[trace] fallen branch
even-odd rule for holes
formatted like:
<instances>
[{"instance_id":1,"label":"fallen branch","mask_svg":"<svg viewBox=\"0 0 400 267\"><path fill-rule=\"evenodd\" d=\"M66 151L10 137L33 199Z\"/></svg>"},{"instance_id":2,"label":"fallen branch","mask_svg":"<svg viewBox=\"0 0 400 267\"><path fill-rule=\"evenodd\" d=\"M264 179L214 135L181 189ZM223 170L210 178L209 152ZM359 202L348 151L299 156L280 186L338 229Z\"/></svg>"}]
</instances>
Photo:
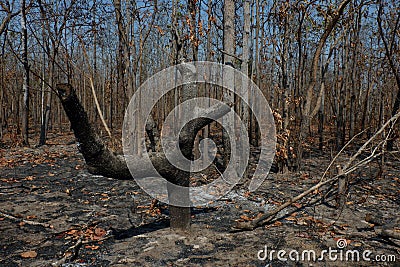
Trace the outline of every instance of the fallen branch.
<instances>
[{"instance_id":1,"label":"fallen branch","mask_svg":"<svg viewBox=\"0 0 400 267\"><path fill-rule=\"evenodd\" d=\"M374 230L376 234L381 236L384 237L391 238L395 239L400 240L400 232L399 232L394 229L386 229L382 227L375 227Z\"/></svg>"},{"instance_id":2,"label":"fallen branch","mask_svg":"<svg viewBox=\"0 0 400 267\"><path fill-rule=\"evenodd\" d=\"M1 211L0 212L0 216L4 217L17 222L21 223L21 222L25 224L39 226L43 226L41 227L47 228L54 229L53 225L46 223L42 223L34 221L18 218L14 216L8 214Z\"/></svg>"},{"instance_id":3,"label":"fallen branch","mask_svg":"<svg viewBox=\"0 0 400 267\"><path fill-rule=\"evenodd\" d=\"M393 238L399 240L400 240L400 218L396 218L396 219L390 221L386 220L380 216L371 214L367 214L365 218L365 221L369 223L374 224L374 228L375 234L384 237L389 238Z\"/></svg>"},{"instance_id":4,"label":"fallen branch","mask_svg":"<svg viewBox=\"0 0 400 267\"><path fill-rule=\"evenodd\" d=\"M367 146L383 132L385 128L389 126L393 122L397 120L400 116L400 112L399 112L384 124L372 137L359 148L355 155L352 156L346 163L343 168L339 168L339 173L332 178L324 181L321 178L320 182L310 188L297 196L290 199L280 206L258 218L252 221L244 222L237 221L234 226L235 230L239 229L244 230L252 230L256 228L266 224L272 221L279 212L289 206L323 186L327 184L331 184L338 181L342 176L345 176L351 173L357 169L367 164L377 157L383 153L376 153L378 148L378 147L386 145L387 138L382 142L379 143L372 151L370 156L364 159L353 166L350 166L361 153L366 150ZM335 157L334 160L338 158L339 154L343 152L343 148ZM345 145L347 146L354 139L352 139ZM322 177L325 177L327 171L325 171ZM329 168L333 165L331 161L331 164L327 167Z\"/></svg>"},{"instance_id":5,"label":"fallen branch","mask_svg":"<svg viewBox=\"0 0 400 267\"><path fill-rule=\"evenodd\" d=\"M257 227L261 226L269 222L275 217L277 213L296 202L304 197L309 194L313 192L324 185L331 183L337 180L340 176L338 174L337 176L322 182L320 182L307 190L304 192L286 202L280 206L260 217L252 221L246 222L238 222L235 226L235 228L239 229L248 230L252 230Z\"/></svg>"}]
</instances>

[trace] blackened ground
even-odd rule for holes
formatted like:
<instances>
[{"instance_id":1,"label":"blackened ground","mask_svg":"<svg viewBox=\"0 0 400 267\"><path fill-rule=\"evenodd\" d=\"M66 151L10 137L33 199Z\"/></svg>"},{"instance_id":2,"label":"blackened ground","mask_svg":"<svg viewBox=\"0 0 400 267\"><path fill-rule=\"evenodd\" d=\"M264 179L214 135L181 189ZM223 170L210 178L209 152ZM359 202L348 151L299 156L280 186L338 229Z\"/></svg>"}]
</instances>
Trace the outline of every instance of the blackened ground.
<instances>
[{"instance_id":1,"label":"blackened ground","mask_svg":"<svg viewBox=\"0 0 400 267\"><path fill-rule=\"evenodd\" d=\"M312 152L305 162L305 170L300 173L271 174L258 191L251 193L246 191L247 180L236 187L230 193L206 207L192 209L192 229L190 233L179 233L169 230L168 209L164 204L156 203L132 181L119 181L89 174L85 169L83 160L72 141L73 135L64 135L51 144L40 148L16 148L0 150L0 212L13 216L15 219L0 215L0 266L51 266L57 262L61 266L303 266L396 266L395 262L380 263L363 261L351 264L343 260L330 261L327 256L321 261L279 261L275 252L272 257L260 260L258 256L263 257L265 248L268 254L273 250L297 251L314 250L318 255L324 250L337 249L337 240L344 239L347 243L346 250L371 251L373 255L394 255L400 266L399 241L377 237L364 219L367 213L378 214L388 220L399 217L400 203L400 163L392 160L381 174L375 163L363 168L352 176L356 182L351 186L345 209L341 212L334 208L334 197L327 196L327 201L312 203L315 198L321 196L323 192L318 192L280 213L274 224L251 231L237 232L231 230L235 220L247 220L267 211L315 184L329 162L329 156ZM209 173L204 176L193 176L193 183L200 180L204 183L215 173ZM83 242L72 254L68 249L77 243L79 239ZM42 223L43 226L20 222L22 219ZM60 261L66 254L66 262Z\"/></svg>"}]
</instances>

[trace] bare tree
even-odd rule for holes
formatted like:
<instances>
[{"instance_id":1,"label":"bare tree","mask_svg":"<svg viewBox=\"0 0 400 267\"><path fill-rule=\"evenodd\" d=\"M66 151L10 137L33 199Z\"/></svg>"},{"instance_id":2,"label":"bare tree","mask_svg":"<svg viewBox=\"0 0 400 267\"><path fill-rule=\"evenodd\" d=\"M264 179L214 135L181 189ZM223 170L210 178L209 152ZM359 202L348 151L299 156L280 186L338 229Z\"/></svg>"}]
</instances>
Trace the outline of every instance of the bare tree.
<instances>
[{"instance_id":1,"label":"bare tree","mask_svg":"<svg viewBox=\"0 0 400 267\"><path fill-rule=\"evenodd\" d=\"M46 144L47 134L49 126L52 106L52 89L57 82L56 79L57 74L56 69L61 67L59 58L60 46L62 46L62 40L64 36L64 32L71 14L75 5L75 1L72 1L68 6L55 6L51 5L45 1L38 0L38 5L40 13L42 31L42 36L39 36L35 33L33 34L38 42L40 42L45 55L48 59L48 66L46 75L43 76L42 101L41 132L40 130L39 146ZM68 65L64 67L67 69Z\"/></svg>"},{"instance_id":2,"label":"bare tree","mask_svg":"<svg viewBox=\"0 0 400 267\"><path fill-rule=\"evenodd\" d=\"M0 36L5 32L7 28L9 23L13 17L17 16L20 12L12 12L9 1L1 1L0 4L3 10L0 10L6 12L6 15L2 21L0 25Z\"/></svg>"},{"instance_id":3,"label":"bare tree","mask_svg":"<svg viewBox=\"0 0 400 267\"><path fill-rule=\"evenodd\" d=\"M321 53L324 46L329 36L337 24L350 0L343 0L338 6L336 10L331 13L326 15L327 24L323 33L318 43L318 45L313 57L311 68L311 75L309 84L306 93L305 101L304 106L302 110L302 117L297 147L297 165L299 166L302 158L303 148L303 143L307 137L312 117L317 113L320 105L320 101L316 105L313 110L311 109L313 101L314 90L317 80L318 71L319 67L318 68Z\"/></svg>"}]
</instances>

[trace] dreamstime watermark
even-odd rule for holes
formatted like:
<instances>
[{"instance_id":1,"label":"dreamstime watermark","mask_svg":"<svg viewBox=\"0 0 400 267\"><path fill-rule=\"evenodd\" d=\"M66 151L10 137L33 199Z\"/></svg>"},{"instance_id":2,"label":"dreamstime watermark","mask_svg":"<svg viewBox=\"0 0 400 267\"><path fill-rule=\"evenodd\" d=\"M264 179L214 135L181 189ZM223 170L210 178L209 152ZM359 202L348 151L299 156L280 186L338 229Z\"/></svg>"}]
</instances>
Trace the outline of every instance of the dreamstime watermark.
<instances>
[{"instance_id":1,"label":"dreamstime watermark","mask_svg":"<svg viewBox=\"0 0 400 267\"><path fill-rule=\"evenodd\" d=\"M211 62L192 62L178 65L164 69L151 77L140 86L132 98L125 113L122 136L124 156L128 167L137 184L152 197L171 205L185 207L205 205L224 196L238 183L246 169L250 152L249 138L246 124L242 118L226 100L222 101L210 96L197 97L200 88L210 87L222 89L223 93L231 96L231 100L240 98L243 109L248 108L255 117L258 125L260 137L260 153L258 163L249 186L249 191L255 191L262 183L267 176L273 161L276 140L274 120L271 110L263 94L253 81L241 72L229 66ZM170 164L183 171L199 172L205 169L207 164L211 164L216 155L216 144L210 139L206 138L200 141L200 158L193 161L188 160L179 149L179 135L188 123L199 118L206 118L218 122L229 135L231 151L229 163L219 178L208 184L201 186L188 188L173 184L162 177L152 163L150 154L146 148L146 123L154 112L154 108L168 95L171 100L171 91L176 94L172 97L178 103L166 117L162 124L161 139L161 144L166 158ZM190 193L187 201L177 201L168 198L168 193L172 190L185 194ZM185 101L179 103L179 97L183 97ZM137 165L140 156L141 167ZM177 93L183 87L185 91ZM221 115L221 110L228 111ZM206 152L202 147L208 147Z\"/></svg>"},{"instance_id":2,"label":"dreamstime watermark","mask_svg":"<svg viewBox=\"0 0 400 267\"><path fill-rule=\"evenodd\" d=\"M286 261L299 262L320 262L324 261L339 262L358 262L362 261L371 262L396 262L396 255L373 255L373 252L369 250L360 251L356 250L352 250L346 249L347 245L347 241L344 239L339 239L337 242L337 248L330 247L326 250L322 250L321 252L317 252L314 250L304 250L300 251L296 250L292 250L288 251L284 250L275 250L273 249L269 250L267 246L264 246L264 249L259 250L257 254L258 260L271 262L275 260L286 262Z\"/></svg>"}]
</instances>

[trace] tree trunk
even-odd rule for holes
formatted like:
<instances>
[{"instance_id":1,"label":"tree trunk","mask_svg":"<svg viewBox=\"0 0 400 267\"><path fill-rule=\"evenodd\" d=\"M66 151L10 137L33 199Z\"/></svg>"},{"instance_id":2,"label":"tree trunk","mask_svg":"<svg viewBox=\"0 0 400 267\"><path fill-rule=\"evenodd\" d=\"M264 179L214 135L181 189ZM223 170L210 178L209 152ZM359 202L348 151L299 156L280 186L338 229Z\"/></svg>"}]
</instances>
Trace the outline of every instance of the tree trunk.
<instances>
[{"instance_id":1,"label":"tree trunk","mask_svg":"<svg viewBox=\"0 0 400 267\"><path fill-rule=\"evenodd\" d=\"M43 91L43 96L44 98L44 93L46 96L46 101L45 105L43 100L42 112L41 131L40 130L39 146L45 145L46 143L48 127L49 127L50 115L51 110L52 92L50 88L47 88L47 93L45 94ZM53 56L51 60L49 75L49 83L52 87L54 82L55 58L56 53L54 50L53 52Z\"/></svg>"},{"instance_id":2,"label":"tree trunk","mask_svg":"<svg viewBox=\"0 0 400 267\"><path fill-rule=\"evenodd\" d=\"M235 40L235 30L234 26L235 6L235 0L224 0L224 17L223 22L224 30L223 35L224 59L224 63L233 67L235 66L234 62L235 46L234 48ZM228 164L231 153L230 141L229 136L226 130L224 128L223 133L224 156L223 157L225 166L229 165ZM232 88L234 85L234 72L229 70L225 73L228 74L223 78L227 88ZM234 94L230 90L224 89L224 101L228 103L234 103ZM229 121L224 125L233 129L234 121Z\"/></svg>"},{"instance_id":3,"label":"tree trunk","mask_svg":"<svg viewBox=\"0 0 400 267\"><path fill-rule=\"evenodd\" d=\"M245 101L248 102L249 96L250 87L249 80L248 75L249 77L250 51L250 33L251 29L250 20L250 0L245 0L243 4L244 6L244 14L243 37L243 50L241 70L245 75L241 82L240 90L243 97L241 104L239 108L242 119L242 123L246 126L247 130L249 126L249 112L248 107ZM242 177L247 178L248 174L246 170ZM242 153L242 148L240 148L240 153Z\"/></svg>"},{"instance_id":4,"label":"tree trunk","mask_svg":"<svg viewBox=\"0 0 400 267\"><path fill-rule=\"evenodd\" d=\"M127 90L127 86L126 75L127 71L126 67L128 58L127 57L128 51L127 53L128 38L125 31L125 22L122 13L121 0L114 0L113 3L115 9L115 13L118 32L118 42L117 65L117 92L122 93L125 97L124 96L123 106L125 109L125 103L129 101L126 90Z\"/></svg>"},{"instance_id":5,"label":"tree trunk","mask_svg":"<svg viewBox=\"0 0 400 267\"><path fill-rule=\"evenodd\" d=\"M302 116L301 121L298 141L297 148L297 165L300 166L302 158L303 148L303 144L308 136L308 133L312 117L310 115L318 113L312 111L311 107L313 99L314 89L317 81L318 65L321 53L324 46L328 38L342 15L345 8L350 1L351 0L343 0L339 5L337 9L333 12L332 17L329 17L326 28L323 33L319 42L312 61L311 70L311 75L309 84L307 89L304 107L302 111Z\"/></svg>"},{"instance_id":6,"label":"tree trunk","mask_svg":"<svg viewBox=\"0 0 400 267\"><path fill-rule=\"evenodd\" d=\"M29 145L28 135L29 129L29 69L30 67L28 62L27 39L26 11L26 0L21 0L21 29L22 57L23 69L24 67L23 76L23 92L22 115L22 128L23 144L27 146Z\"/></svg>"},{"instance_id":7,"label":"tree trunk","mask_svg":"<svg viewBox=\"0 0 400 267\"><path fill-rule=\"evenodd\" d=\"M260 83L260 68L259 64L260 52L260 48L259 50L260 45L259 43L261 38L260 37L260 2L259 0L255 0L255 31L254 36L255 42L254 67L253 65L254 80L255 84L260 88L261 88ZM257 125L255 116L253 115L249 117L250 123L250 135L249 135L251 139L250 141L252 145L257 146L258 146L258 138L257 129L256 125ZM253 92L250 92L250 97L253 97ZM250 109L253 110L254 106L251 106Z\"/></svg>"},{"instance_id":8,"label":"tree trunk","mask_svg":"<svg viewBox=\"0 0 400 267\"><path fill-rule=\"evenodd\" d=\"M392 109L391 114L392 117L397 114L400 107L400 71L397 67L393 58L393 48L395 40L396 35L400 26L400 14L397 13L397 17L391 38L390 44L386 39L383 32L382 21L383 4L382 1L379 1L379 6L377 19L378 25L379 34L381 38L384 45L385 50L385 54L396 81L397 88L397 92ZM390 128L392 129L391 134L391 138L388 139L387 146L388 151L393 151L394 141L393 129L395 122L393 122Z\"/></svg>"}]
</instances>

